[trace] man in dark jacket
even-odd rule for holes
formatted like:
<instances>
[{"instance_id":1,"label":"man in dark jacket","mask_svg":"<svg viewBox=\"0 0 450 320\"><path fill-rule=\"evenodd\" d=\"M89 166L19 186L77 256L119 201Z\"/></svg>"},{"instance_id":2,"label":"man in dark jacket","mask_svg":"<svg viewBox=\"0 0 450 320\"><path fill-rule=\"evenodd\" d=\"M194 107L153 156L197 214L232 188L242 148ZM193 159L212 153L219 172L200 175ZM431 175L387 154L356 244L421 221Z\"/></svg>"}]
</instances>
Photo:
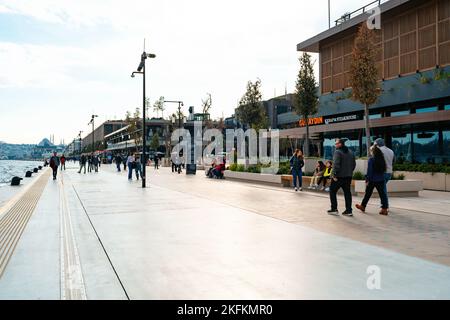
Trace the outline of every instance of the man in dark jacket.
<instances>
[{"instance_id":1,"label":"man in dark jacket","mask_svg":"<svg viewBox=\"0 0 450 320\"><path fill-rule=\"evenodd\" d=\"M352 208L352 201L351 184L354 171L356 167L356 162L354 154L349 148L345 146L345 141L341 139L336 139L336 150L334 154L333 167L331 175L332 181L330 188L330 192L331 210L328 211L329 214L337 215L339 214L338 209L337 194L338 190L342 188L345 197L346 211L342 213L345 216L353 217Z\"/></svg>"},{"instance_id":2,"label":"man in dark jacket","mask_svg":"<svg viewBox=\"0 0 450 320\"><path fill-rule=\"evenodd\" d=\"M60 164L60 160L58 156L57 157L57 152L54 152L53 155L50 160L50 167L52 168L53 172L53 180L56 180L57 178L58 168Z\"/></svg>"}]
</instances>

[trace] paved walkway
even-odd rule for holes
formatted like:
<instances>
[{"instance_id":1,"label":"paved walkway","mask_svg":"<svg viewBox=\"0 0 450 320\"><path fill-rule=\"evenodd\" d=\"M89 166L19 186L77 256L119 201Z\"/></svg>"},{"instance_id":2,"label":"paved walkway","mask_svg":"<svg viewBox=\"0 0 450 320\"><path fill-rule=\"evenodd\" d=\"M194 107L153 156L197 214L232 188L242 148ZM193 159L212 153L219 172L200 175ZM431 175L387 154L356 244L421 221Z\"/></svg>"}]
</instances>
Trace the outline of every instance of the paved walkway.
<instances>
[{"instance_id":1,"label":"paved walkway","mask_svg":"<svg viewBox=\"0 0 450 320\"><path fill-rule=\"evenodd\" d=\"M138 181L128 182L124 173L117 173L111 166L103 166L98 174L79 175L72 167L56 182L49 180L42 196L0 280L0 299L293 299L335 299L450 298L450 218L448 212L449 194L442 194L434 205L430 202L435 194L425 194L421 200L394 199L391 217L380 217L375 202L366 215L358 214L353 218L327 216L325 212L329 205L326 196L229 181L208 180L200 173L196 176L177 175L164 168L159 171L149 170L149 189L142 190ZM369 290L367 270L371 265L380 271L381 290Z\"/></svg>"}]
</instances>

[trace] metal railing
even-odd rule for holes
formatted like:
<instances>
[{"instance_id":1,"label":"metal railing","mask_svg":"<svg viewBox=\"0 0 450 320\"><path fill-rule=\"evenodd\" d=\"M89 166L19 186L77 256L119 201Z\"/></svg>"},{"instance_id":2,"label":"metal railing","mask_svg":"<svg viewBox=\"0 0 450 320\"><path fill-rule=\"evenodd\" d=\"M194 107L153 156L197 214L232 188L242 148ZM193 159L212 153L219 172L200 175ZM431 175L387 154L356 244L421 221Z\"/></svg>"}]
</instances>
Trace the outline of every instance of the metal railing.
<instances>
[{"instance_id":1,"label":"metal railing","mask_svg":"<svg viewBox=\"0 0 450 320\"><path fill-rule=\"evenodd\" d=\"M343 14L339 19L335 20L335 26L337 26L349 20L358 15L366 13L369 9L371 9L376 6L380 6L383 3L388 1L390 0L376 0L372 2L363 7L356 10L352 12Z\"/></svg>"}]
</instances>

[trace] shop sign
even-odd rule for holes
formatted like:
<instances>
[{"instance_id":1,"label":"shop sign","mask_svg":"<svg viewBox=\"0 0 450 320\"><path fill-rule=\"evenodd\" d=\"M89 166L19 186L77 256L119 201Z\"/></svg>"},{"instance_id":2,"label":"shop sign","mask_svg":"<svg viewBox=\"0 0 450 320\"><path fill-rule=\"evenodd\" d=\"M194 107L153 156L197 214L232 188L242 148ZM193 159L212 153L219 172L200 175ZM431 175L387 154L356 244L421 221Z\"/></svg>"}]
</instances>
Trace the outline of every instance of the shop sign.
<instances>
[{"instance_id":1,"label":"shop sign","mask_svg":"<svg viewBox=\"0 0 450 320\"><path fill-rule=\"evenodd\" d=\"M324 124L324 118L322 117L317 117L313 118L309 118L308 120L309 126L321 125ZM305 119L301 119L299 122L300 127L306 127L306 123Z\"/></svg>"}]
</instances>

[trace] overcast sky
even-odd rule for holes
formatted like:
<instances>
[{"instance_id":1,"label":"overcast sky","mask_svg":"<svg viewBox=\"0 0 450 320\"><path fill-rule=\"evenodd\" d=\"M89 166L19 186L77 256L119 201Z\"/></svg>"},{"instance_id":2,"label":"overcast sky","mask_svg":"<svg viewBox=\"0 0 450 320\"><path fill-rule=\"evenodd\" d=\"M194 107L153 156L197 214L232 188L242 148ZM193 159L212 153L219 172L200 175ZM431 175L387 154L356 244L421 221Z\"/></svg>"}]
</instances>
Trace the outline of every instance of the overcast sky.
<instances>
[{"instance_id":1,"label":"overcast sky","mask_svg":"<svg viewBox=\"0 0 450 320\"><path fill-rule=\"evenodd\" d=\"M288 92L293 92L298 66L296 44L327 29L327 0L302 1L286 0L261 0L257 1L239 0L220 1L208 0L149 0L145 1L119 0L0 0L0 141L12 143L36 143L53 133L58 144L62 138L68 143L75 138L79 130L89 131L88 123L93 112L99 115L99 122L108 119L122 119L126 111L142 105L142 82L140 77L130 78L130 73L137 68L143 48L143 39L147 38L147 51L157 54L157 58L147 61L147 91L152 103L162 95L168 100L184 100L186 109L194 105L199 111L201 101L209 91L213 99L212 114L214 118L231 116L238 101L245 91L247 81L261 78L264 100L284 93L286 85ZM332 0L332 16L333 20L370 2L369 0ZM165 115L172 114L176 106L169 105Z\"/></svg>"}]
</instances>

